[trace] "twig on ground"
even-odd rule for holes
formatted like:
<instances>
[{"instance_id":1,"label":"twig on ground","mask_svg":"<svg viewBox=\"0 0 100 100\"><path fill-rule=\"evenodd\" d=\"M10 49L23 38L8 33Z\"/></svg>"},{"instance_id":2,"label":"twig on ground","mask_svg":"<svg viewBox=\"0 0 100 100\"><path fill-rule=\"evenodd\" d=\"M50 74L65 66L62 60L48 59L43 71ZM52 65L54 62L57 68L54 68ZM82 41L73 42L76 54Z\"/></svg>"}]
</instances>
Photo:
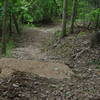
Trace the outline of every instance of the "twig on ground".
<instances>
[{"instance_id":1,"label":"twig on ground","mask_svg":"<svg viewBox=\"0 0 100 100\"><path fill-rule=\"evenodd\" d=\"M72 58L73 56L75 60L79 58L83 53L89 50L89 46L88 48L86 48L77 53L72 56Z\"/></svg>"}]
</instances>

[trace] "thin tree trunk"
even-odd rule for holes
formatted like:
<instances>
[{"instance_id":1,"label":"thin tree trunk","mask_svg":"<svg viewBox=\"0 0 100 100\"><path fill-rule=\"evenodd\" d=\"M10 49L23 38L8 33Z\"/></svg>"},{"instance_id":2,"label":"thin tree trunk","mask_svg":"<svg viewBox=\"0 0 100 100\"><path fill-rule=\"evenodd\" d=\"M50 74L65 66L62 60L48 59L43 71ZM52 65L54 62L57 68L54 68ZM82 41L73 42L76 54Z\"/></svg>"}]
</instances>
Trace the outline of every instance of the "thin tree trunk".
<instances>
[{"instance_id":1,"label":"thin tree trunk","mask_svg":"<svg viewBox=\"0 0 100 100\"><path fill-rule=\"evenodd\" d=\"M12 36L12 14L10 12L10 19L9 26L10 34L8 35Z\"/></svg>"},{"instance_id":2,"label":"thin tree trunk","mask_svg":"<svg viewBox=\"0 0 100 100\"><path fill-rule=\"evenodd\" d=\"M12 15L14 22L16 29L18 34L20 34L19 26L18 25L17 20L15 15Z\"/></svg>"},{"instance_id":3,"label":"thin tree trunk","mask_svg":"<svg viewBox=\"0 0 100 100\"><path fill-rule=\"evenodd\" d=\"M2 32L2 54L6 54L6 41L7 27L7 10L8 6L7 8L8 4L7 0L4 0L3 13L3 19Z\"/></svg>"},{"instance_id":4,"label":"thin tree trunk","mask_svg":"<svg viewBox=\"0 0 100 100\"><path fill-rule=\"evenodd\" d=\"M24 24L24 18L22 13L21 18L21 23Z\"/></svg>"},{"instance_id":5,"label":"thin tree trunk","mask_svg":"<svg viewBox=\"0 0 100 100\"><path fill-rule=\"evenodd\" d=\"M96 23L95 29L97 30L98 26L99 26L100 14L97 14Z\"/></svg>"},{"instance_id":6,"label":"thin tree trunk","mask_svg":"<svg viewBox=\"0 0 100 100\"><path fill-rule=\"evenodd\" d=\"M71 22L70 33L73 33L74 29L74 24L77 11L77 0L73 0L73 9L72 13Z\"/></svg>"},{"instance_id":7,"label":"thin tree trunk","mask_svg":"<svg viewBox=\"0 0 100 100\"><path fill-rule=\"evenodd\" d=\"M65 35L66 37L66 27L67 15L67 0L64 0L63 9L63 13L62 26L62 37L61 35L62 39Z\"/></svg>"}]
</instances>

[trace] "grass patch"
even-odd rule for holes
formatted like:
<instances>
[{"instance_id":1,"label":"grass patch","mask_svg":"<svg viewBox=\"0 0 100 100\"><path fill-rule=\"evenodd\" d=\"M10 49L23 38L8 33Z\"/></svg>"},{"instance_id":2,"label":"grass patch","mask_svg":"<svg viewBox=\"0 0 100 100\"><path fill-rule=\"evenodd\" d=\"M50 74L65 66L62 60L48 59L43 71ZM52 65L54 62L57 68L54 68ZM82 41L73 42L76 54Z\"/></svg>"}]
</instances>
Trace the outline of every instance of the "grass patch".
<instances>
[{"instance_id":1,"label":"grass patch","mask_svg":"<svg viewBox=\"0 0 100 100\"><path fill-rule=\"evenodd\" d=\"M9 40L7 44L7 50L6 48L7 52L6 50L6 56L9 57L11 56L11 52L14 47L14 43L13 40Z\"/></svg>"},{"instance_id":2,"label":"grass patch","mask_svg":"<svg viewBox=\"0 0 100 100\"><path fill-rule=\"evenodd\" d=\"M100 70L100 65L98 65L97 67L96 65L96 69Z\"/></svg>"},{"instance_id":3,"label":"grass patch","mask_svg":"<svg viewBox=\"0 0 100 100\"><path fill-rule=\"evenodd\" d=\"M11 55L11 52L14 47L14 43L13 40L9 39L11 40L8 40L6 48L6 54L2 56L11 57L12 53ZM2 48L2 43L0 43L0 48Z\"/></svg>"},{"instance_id":4,"label":"grass patch","mask_svg":"<svg viewBox=\"0 0 100 100\"><path fill-rule=\"evenodd\" d=\"M33 28L37 26L34 24L24 24L25 29L26 27L30 27Z\"/></svg>"},{"instance_id":5,"label":"grass patch","mask_svg":"<svg viewBox=\"0 0 100 100\"><path fill-rule=\"evenodd\" d=\"M96 65L100 65L100 60L93 60L93 61L89 63Z\"/></svg>"},{"instance_id":6,"label":"grass patch","mask_svg":"<svg viewBox=\"0 0 100 100\"><path fill-rule=\"evenodd\" d=\"M85 32L80 32L77 36L77 38L79 38L85 35L87 33Z\"/></svg>"},{"instance_id":7,"label":"grass patch","mask_svg":"<svg viewBox=\"0 0 100 100\"><path fill-rule=\"evenodd\" d=\"M60 39L62 34L61 35L61 31L56 31L54 34L54 38L55 40L59 40Z\"/></svg>"}]
</instances>

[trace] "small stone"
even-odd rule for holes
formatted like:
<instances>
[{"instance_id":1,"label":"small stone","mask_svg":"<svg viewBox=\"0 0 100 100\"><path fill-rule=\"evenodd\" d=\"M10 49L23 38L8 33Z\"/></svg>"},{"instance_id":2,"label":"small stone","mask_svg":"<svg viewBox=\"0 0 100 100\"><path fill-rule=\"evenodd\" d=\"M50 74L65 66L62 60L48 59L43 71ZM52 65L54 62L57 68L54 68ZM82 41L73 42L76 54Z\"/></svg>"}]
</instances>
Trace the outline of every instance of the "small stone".
<instances>
[{"instance_id":1,"label":"small stone","mask_svg":"<svg viewBox=\"0 0 100 100\"><path fill-rule=\"evenodd\" d=\"M88 70L91 71L93 70L89 68Z\"/></svg>"},{"instance_id":2,"label":"small stone","mask_svg":"<svg viewBox=\"0 0 100 100\"><path fill-rule=\"evenodd\" d=\"M52 84L49 86L52 88L57 88L59 86Z\"/></svg>"},{"instance_id":3,"label":"small stone","mask_svg":"<svg viewBox=\"0 0 100 100\"><path fill-rule=\"evenodd\" d=\"M64 88L62 87L61 86L60 91L63 91Z\"/></svg>"},{"instance_id":4,"label":"small stone","mask_svg":"<svg viewBox=\"0 0 100 100\"><path fill-rule=\"evenodd\" d=\"M47 91L46 90L46 94L49 94L51 92Z\"/></svg>"},{"instance_id":5,"label":"small stone","mask_svg":"<svg viewBox=\"0 0 100 100\"><path fill-rule=\"evenodd\" d=\"M37 91L33 91L34 95L35 94L39 93Z\"/></svg>"},{"instance_id":6,"label":"small stone","mask_svg":"<svg viewBox=\"0 0 100 100\"><path fill-rule=\"evenodd\" d=\"M39 85L39 82L34 82L34 85Z\"/></svg>"},{"instance_id":7,"label":"small stone","mask_svg":"<svg viewBox=\"0 0 100 100\"><path fill-rule=\"evenodd\" d=\"M55 71L58 71L60 69L58 68L54 68Z\"/></svg>"},{"instance_id":8,"label":"small stone","mask_svg":"<svg viewBox=\"0 0 100 100\"><path fill-rule=\"evenodd\" d=\"M13 87L18 88L20 86L17 84L13 84Z\"/></svg>"}]
</instances>

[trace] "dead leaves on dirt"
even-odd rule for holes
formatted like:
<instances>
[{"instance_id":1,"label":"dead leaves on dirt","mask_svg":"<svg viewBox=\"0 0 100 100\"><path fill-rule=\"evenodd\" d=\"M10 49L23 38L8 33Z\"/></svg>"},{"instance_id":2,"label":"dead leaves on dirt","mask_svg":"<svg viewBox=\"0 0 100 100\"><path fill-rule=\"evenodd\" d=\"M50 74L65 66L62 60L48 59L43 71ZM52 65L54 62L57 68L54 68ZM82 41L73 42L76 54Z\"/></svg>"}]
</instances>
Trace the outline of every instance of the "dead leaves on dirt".
<instances>
[{"instance_id":1,"label":"dead leaves on dirt","mask_svg":"<svg viewBox=\"0 0 100 100\"><path fill-rule=\"evenodd\" d=\"M82 79L77 80L76 78L71 80L63 80L63 81L52 79L43 78L36 75L34 75L30 73L15 71L12 76L9 77L4 79L0 79L0 100L90 100L88 99L86 98L90 98L99 97L94 94L98 93L97 94L100 92L96 90L95 86L95 82L89 83L88 79L83 79L83 81L80 80ZM89 99L91 100L93 99Z\"/></svg>"},{"instance_id":2,"label":"dead leaves on dirt","mask_svg":"<svg viewBox=\"0 0 100 100\"><path fill-rule=\"evenodd\" d=\"M46 98L50 98L49 99L50 100L54 100L54 98L59 98L57 99L56 100L60 100L60 98L64 98L65 97L61 94L63 93L58 89L57 89L59 84L57 84L57 81L53 81L51 78L51 80L44 78L40 78L39 76L35 75L31 76L33 75L23 72L22 72L16 71L18 72L14 72L12 76L3 80L3 79L0 80L0 100L3 98L2 100L48 100L48 99L44 99ZM66 99L62 99L64 100Z\"/></svg>"}]
</instances>

